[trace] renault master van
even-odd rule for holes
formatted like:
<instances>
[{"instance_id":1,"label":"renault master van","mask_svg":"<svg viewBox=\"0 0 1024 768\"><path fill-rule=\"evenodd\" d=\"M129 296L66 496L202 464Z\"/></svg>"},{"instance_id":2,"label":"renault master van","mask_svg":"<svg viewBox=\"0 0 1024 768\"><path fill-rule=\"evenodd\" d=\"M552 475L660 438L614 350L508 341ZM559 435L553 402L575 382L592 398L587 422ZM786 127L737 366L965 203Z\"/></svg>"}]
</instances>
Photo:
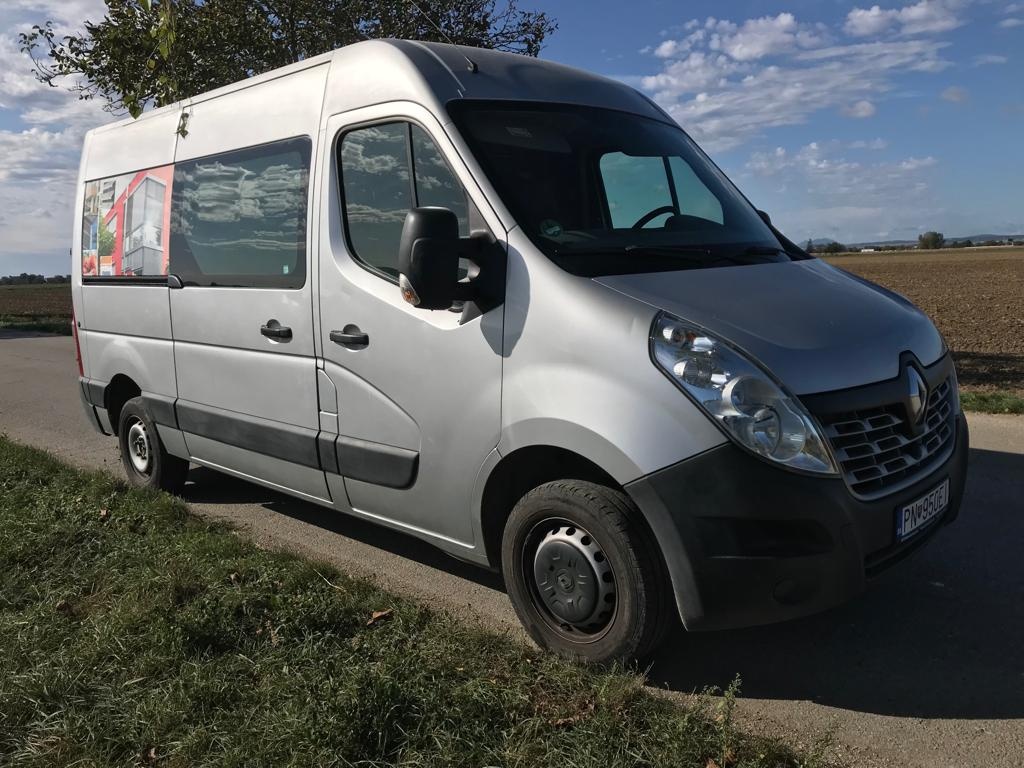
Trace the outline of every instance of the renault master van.
<instances>
[{"instance_id":1,"label":"renault master van","mask_svg":"<svg viewBox=\"0 0 1024 768\"><path fill-rule=\"evenodd\" d=\"M835 606L863 590L867 579L915 550L957 515L963 492L968 439L950 353L930 320L906 299L808 256L772 226L663 110L624 84L548 62L485 50L406 41L370 40L89 132L84 143L76 205L72 274L82 399L92 425L117 439L130 483L179 491L190 464L200 465L411 534L461 559L502 571L511 600L530 635L542 646L596 663L637 658L651 652L676 614L688 630L722 629L789 619Z\"/></svg>"}]
</instances>

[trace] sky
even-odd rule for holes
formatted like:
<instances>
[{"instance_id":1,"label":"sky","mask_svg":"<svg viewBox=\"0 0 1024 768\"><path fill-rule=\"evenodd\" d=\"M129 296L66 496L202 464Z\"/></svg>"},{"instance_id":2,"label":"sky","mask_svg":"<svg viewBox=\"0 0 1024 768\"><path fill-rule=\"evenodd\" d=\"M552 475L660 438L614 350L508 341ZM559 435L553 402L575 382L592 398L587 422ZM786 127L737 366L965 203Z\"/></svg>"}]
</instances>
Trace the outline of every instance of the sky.
<instances>
[{"instance_id":1,"label":"sky","mask_svg":"<svg viewBox=\"0 0 1024 768\"><path fill-rule=\"evenodd\" d=\"M749 198L792 239L829 238L850 242L913 238L932 228L949 235L1024 234L1024 0L923 0L882 4L812 0L715 2L659 0L520 0L521 7L549 11L560 23L541 57L617 78L649 94L694 137ZM67 273L77 160L85 130L112 119L96 102L81 101L64 88L49 88L33 79L30 60L17 50L17 33L48 18L63 32L103 15L101 0L1 0L0 5L0 273Z\"/></svg>"}]
</instances>

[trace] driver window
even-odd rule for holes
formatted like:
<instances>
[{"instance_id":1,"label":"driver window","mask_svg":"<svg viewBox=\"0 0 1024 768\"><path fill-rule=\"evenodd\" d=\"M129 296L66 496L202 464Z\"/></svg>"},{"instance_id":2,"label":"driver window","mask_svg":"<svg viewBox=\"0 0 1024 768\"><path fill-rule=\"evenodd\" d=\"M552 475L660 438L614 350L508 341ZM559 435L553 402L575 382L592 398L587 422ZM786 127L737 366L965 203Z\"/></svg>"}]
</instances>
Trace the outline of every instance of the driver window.
<instances>
[{"instance_id":1,"label":"driver window","mask_svg":"<svg viewBox=\"0 0 1024 768\"><path fill-rule=\"evenodd\" d=\"M600 169L613 228L618 229L628 229L648 213L663 207L672 207L673 203L662 158L651 156L632 156L619 152L604 154L600 159ZM663 224L666 217L671 214L667 212L650 222L647 226Z\"/></svg>"},{"instance_id":2,"label":"driver window","mask_svg":"<svg viewBox=\"0 0 1024 768\"><path fill-rule=\"evenodd\" d=\"M436 144L422 128L407 122L391 122L353 130L343 136L339 148L345 222L351 254L372 271L391 279L397 279L399 244L406 214L411 208L419 206L439 206L449 208L457 215L462 237L469 234L472 210L465 191L448 166Z\"/></svg>"}]
</instances>

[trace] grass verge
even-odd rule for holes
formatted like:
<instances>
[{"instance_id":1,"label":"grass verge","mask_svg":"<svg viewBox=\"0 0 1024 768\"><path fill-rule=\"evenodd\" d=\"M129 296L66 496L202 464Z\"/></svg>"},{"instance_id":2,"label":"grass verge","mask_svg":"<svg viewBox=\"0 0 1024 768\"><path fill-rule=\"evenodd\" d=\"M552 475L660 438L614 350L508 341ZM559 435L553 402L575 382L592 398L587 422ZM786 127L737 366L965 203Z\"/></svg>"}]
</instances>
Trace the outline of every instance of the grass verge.
<instances>
[{"instance_id":1,"label":"grass verge","mask_svg":"<svg viewBox=\"0 0 1024 768\"><path fill-rule=\"evenodd\" d=\"M963 410L999 414L1024 414L1024 398L1010 393L998 392L981 392L961 391L960 396Z\"/></svg>"},{"instance_id":2,"label":"grass verge","mask_svg":"<svg viewBox=\"0 0 1024 768\"><path fill-rule=\"evenodd\" d=\"M701 696L685 707L648 692L637 674L596 672L526 648L298 557L261 550L225 526L190 517L182 503L166 495L130 490L107 474L76 471L42 452L0 439L0 765L258 765L561 766L794 766L820 763L823 747L800 755L778 742L744 736L731 719L735 690L717 701Z\"/></svg>"},{"instance_id":3,"label":"grass verge","mask_svg":"<svg viewBox=\"0 0 1024 768\"><path fill-rule=\"evenodd\" d=\"M71 336L70 318L61 316L31 315L6 315L0 314L0 330L36 331Z\"/></svg>"}]
</instances>

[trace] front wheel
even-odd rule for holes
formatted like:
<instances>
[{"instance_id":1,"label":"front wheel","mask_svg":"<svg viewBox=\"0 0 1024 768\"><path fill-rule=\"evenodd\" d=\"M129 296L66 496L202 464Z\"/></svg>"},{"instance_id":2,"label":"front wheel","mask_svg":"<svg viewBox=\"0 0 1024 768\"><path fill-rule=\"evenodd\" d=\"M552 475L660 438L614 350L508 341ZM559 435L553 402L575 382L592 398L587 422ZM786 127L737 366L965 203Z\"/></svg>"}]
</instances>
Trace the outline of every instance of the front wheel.
<instances>
[{"instance_id":1,"label":"front wheel","mask_svg":"<svg viewBox=\"0 0 1024 768\"><path fill-rule=\"evenodd\" d=\"M119 419L118 432L121 459L130 484L136 487L155 488L178 494L184 485L189 465L188 461L167 453L141 396L127 401L122 408Z\"/></svg>"},{"instance_id":2,"label":"front wheel","mask_svg":"<svg viewBox=\"0 0 1024 768\"><path fill-rule=\"evenodd\" d=\"M650 654L663 637L670 615L669 584L658 546L640 520L640 512L624 492L583 481L569 480L544 484L526 494L513 509L503 535L502 562L509 596L526 630L540 646L586 662L601 664L639 660Z\"/></svg>"}]
</instances>

